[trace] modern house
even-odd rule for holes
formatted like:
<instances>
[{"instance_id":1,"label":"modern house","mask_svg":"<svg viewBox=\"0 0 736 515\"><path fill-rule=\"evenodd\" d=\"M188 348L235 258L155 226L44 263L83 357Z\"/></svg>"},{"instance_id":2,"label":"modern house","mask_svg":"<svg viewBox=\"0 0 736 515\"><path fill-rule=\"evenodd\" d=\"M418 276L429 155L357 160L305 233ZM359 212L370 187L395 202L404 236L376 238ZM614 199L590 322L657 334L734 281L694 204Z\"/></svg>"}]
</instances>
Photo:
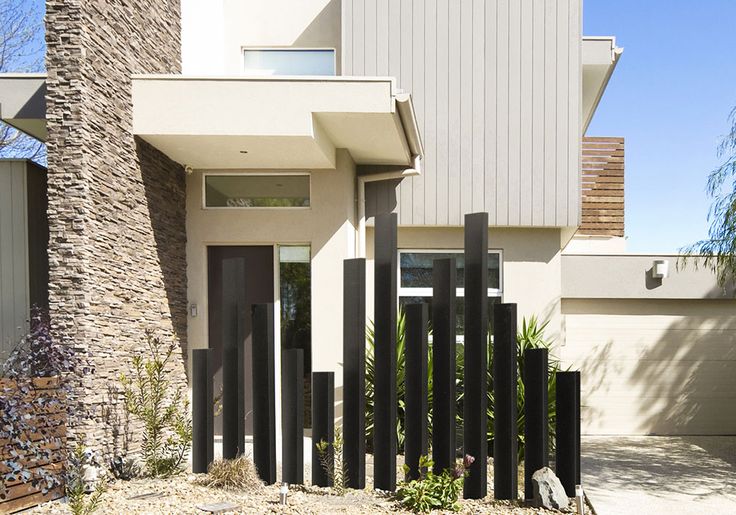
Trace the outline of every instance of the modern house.
<instances>
[{"instance_id":1,"label":"modern house","mask_svg":"<svg viewBox=\"0 0 736 515\"><path fill-rule=\"evenodd\" d=\"M736 397L736 382L727 369L734 359L734 302L706 270L676 270L677 257L624 255L624 139L586 137L586 131L621 55L613 37L583 37L581 0L178 0L118 3L48 0L46 4L46 75L0 77L0 117L48 144L48 301L55 337L86 349L96 366L86 398L101 423L109 389L151 327L179 345L182 382L191 348L221 348L222 261L245 256L249 266L240 284L248 303L273 302L277 311L276 346L305 348L309 370L335 370L339 414L342 354L342 259L366 256L370 286L374 214L390 211L399 213L399 301L430 297L432 258L462 253L464 213L489 212L489 298L518 303L520 315L549 320L548 332L563 363L583 369L584 433L735 433L736 415L718 408ZM94 423L85 431L101 442L111 439L104 424ZM670 271L661 277L650 270L657 259L668 261Z\"/></svg>"}]
</instances>

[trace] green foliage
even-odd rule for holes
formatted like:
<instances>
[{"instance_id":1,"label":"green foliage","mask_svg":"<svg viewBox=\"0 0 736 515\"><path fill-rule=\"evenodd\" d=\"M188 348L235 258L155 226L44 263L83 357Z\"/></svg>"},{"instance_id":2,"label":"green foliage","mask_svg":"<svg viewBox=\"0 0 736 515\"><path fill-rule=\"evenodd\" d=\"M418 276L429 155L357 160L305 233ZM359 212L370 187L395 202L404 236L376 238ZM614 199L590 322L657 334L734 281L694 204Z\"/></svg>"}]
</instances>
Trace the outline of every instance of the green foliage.
<instances>
[{"instance_id":1,"label":"green foliage","mask_svg":"<svg viewBox=\"0 0 736 515\"><path fill-rule=\"evenodd\" d=\"M191 421L188 414L188 403L180 388L174 387L169 378L170 372L167 368L175 349L174 345L165 346L160 339L147 332L147 357L140 353L133 358L133 378L121 375L120 380L122 385L127 411L143 423L142 450L145 472L151 477L166 477L180 472L182 464L191 446L192 436Z\"/></svg>"},{"instance_id":2,"label":"green foliage","mask_svg":"<svg viewBox=\"0 0 736 515\"><path fill-rule=\"evenodd\" d=\"M524 456L524 409L523 354L526 349L539 348L550 349L551 343L544 335L548 322L540 323L535 315L528 319L524 318L517 334L517 347L518 357L517 384L518 460L522 460ZM404 313L400 312L397 321L397 394L398 398L397 435L399 449L403 449L405 433L405 363L404 359L405 321ZM372 445L375 368L374 347L374 332L372 322L367 329L366 370L366 429L368 450ZM495 396L492 388L493 380L493 347L491 343L492 330L489 330L489 342L487 346L487 361L488 365L487 376L487 415L488 419L487 438L490 454L492 450L494 435L494 416ZM560 370L560 362L550 355L549 366L548 402L550 443L554 446L553 440L556 417L555 399L556 395L556 372ZM456 423L458 428L462 428L462 420L464 393L464 346L458 343L456 361L456 386L457 400ZM429 393L428 426L431 436L432 426L432 380L433 356L430 343L428 362L428 389ZM459 429L458 436L463 433Z\"/></svg>"},{"instance_id":3,"label":"green foliage","mask_svg":"<svg viewBox=\"0 0 736 515\"><path fill-rule=\"evenodd\" d=\"M83 477L84 468L90 464L90 460L85 451L84 446L80 443L71 451L67 461L66 474L66 484L65 488L68 501L68 506L74 515L88 515L93 513L99 508L102 496L106 490L106 483L102 480L98 481L93 492L87 497L86 486Z\"/></svg>"},{"instance_id":4,"label":"green foliage","mask_svg":"<svg viewBox=\"0 0 736 515\"><path fill-rule=\"evenodd\" d=\"M418 513L425 513L435 510L443 510L458 511L460 507L458 500L468 468L474 460L471 456L466 456L463 461L458 461L454 469L448 469L438 474L433 470L433 461L427 456L421 456L419 463L420 470L426 470L419 479L400 483L395 496L397 500L403 507ZM408 466L404 464L404 472L408 473Z\"/></svg>"},{"instance_id":5,"label":"green foliage","mask_svg":"<svg viewBox=\"0 0 736 515\"><path fill-rule=\"evenodd\" d=\"M347 467L343 457L343 450L344 442L340 428L336 426L334 440L332 445L323 440L315 444L318 453L321 466L327 475L329 480L332 484L333 491L338 495L343 496L347 491Z\"/></svg>"},{"instance_id":6,"label":"green foliage","mask_svg":"<svg viewBox=\"0 0 736 515\"><path fill-rule=\"evenodd\" d=\"M722 163L709 173L706 191L712 202L708 215L709 229L707 238L681 249L685 256L679 260L678 267L693 264L696 268L702 265L715 272L721 285L736 279L736 107L729 114L730 131L721 140L717 150L718 157L722 159Z\"/></svg>"}]
</instances>

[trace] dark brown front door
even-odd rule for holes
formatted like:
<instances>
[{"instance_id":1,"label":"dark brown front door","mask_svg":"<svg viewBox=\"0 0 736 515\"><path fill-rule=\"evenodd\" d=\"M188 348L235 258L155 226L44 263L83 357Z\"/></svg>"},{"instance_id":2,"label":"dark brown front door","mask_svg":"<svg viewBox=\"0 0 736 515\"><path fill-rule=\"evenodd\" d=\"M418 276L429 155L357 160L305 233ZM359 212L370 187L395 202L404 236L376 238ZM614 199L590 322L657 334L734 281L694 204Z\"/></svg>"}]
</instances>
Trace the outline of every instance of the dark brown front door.
<instances>
[{"instance_id":1,"label":"dark brown front door","mask_svg":"<svg viewBox=\"0 0 736 515\"><path fill-rule=\"evenodd\" d=\"M245 360L245 411L246 417L245 428L246 434L252 434L252 416L251 351L252 347L250 306L254 304L274 302L274 274L273 265L274 259L272 246L209 246L208 251L208 292L209 346L214 349L214 390L216 395L221 394L222 376L223 303L228 301L222 296L225 294L235 296L245 304L244 328ZM244 274L235 276L237 284L233 284L233 277L223 277L223 270L231 260L244 260ZM215 434L221 434L221 416L215 417Z\"/></svg>"}]
</instances>

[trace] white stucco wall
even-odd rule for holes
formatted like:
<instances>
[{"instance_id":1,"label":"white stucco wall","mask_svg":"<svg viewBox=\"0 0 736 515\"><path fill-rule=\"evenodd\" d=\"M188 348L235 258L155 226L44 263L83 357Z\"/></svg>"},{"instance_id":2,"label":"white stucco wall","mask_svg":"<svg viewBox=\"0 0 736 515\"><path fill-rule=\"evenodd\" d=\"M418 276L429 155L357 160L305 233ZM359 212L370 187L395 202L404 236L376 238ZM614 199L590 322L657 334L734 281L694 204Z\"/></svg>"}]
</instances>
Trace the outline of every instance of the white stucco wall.
<instances>
[{"instance_id":1,"label":"white stucco wall","mask_svg":"<svg viewBox=\"0 0 736 515\"><path fill-rule=\"evenodd\" d=\"M243 73L242 48L254 47L334 48L336 52L336 72L340 75L341 65L341 0L335 0L218 0L182 0L182 70L185 75L239 75Z\"/></svg>"}]
</instances>

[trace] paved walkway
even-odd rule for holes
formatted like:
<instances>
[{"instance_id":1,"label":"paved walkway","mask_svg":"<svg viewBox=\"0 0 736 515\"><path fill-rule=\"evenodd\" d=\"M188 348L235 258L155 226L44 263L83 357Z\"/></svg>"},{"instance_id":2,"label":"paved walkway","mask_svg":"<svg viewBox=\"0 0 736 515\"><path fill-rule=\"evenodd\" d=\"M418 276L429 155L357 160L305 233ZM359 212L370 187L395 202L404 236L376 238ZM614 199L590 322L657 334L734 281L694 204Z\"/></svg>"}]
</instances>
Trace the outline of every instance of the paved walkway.
<instances>
[{"instance_id":1,"label":"paved walkway","mask_svg":"<svg viewBox=\"0 0 736 515\"><path fill-rule=\"evenodd\" d=\"M640 515L736 514L736 437L584 437L582 443L582 478L585 489L598 515Z\"/></svg>"}]
</instances>

